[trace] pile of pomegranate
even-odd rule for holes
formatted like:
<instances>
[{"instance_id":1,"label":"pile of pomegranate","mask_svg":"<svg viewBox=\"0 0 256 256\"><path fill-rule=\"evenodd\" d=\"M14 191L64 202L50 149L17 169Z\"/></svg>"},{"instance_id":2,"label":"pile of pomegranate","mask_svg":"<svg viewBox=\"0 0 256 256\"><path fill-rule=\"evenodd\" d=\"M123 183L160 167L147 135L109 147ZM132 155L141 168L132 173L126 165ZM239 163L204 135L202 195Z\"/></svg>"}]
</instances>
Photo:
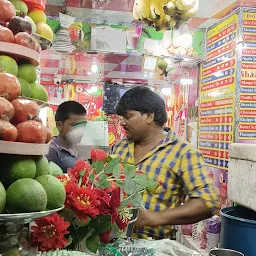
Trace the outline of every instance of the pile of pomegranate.
<instances>
[{"instance_id":1,"label":"pile of pomegranate","mask_svg":"<svg viewBox=\"0 0 256 256\"><path fill-rule=\"evenodd\" d=\"M0 140L15 142L32 143L43 144L49 142L51 138L51 134L48 128L44 126L38 116L39 110L39 106L35 101L27 99L18 98L18 94L14 94L10 97L5 98L0 96Z\"/></svg>"},{"instance_id":2,"label":"pile of pomegranate","mask_svg":"<svg viewBox=\"0 0 256 256\"><path fill-rule=\"evenodd\" d=\"M31 49L35 50L40 53L41 51L41 47L39 43L37 41L32 35L32 27L30 23L24 18L24 14L21 14L21 16L16 16L16 9L12 3L7 0L0 0L0 41L5 42L13 43L27 47Z\"/></svg>"}]
</instances>

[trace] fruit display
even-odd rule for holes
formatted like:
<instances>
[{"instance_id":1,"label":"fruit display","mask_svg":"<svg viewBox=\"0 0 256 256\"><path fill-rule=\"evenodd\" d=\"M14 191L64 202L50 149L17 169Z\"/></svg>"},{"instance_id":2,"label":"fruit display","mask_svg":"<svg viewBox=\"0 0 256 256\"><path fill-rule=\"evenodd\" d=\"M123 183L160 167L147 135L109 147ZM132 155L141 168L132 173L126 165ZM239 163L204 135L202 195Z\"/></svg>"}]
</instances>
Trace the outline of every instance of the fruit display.
<instances>
[{"instance_id":1,"label":"fruit display","mask_svg":"<svg viewBox=\"0 0 256 256\"><path fill-rule=\"evenodd\" d=\"M39 107L37 103L33 100L15 97L10 98L14 100L7 100L12 94L8 94L8 97L0 97L0 140L16 142L16 141L26 143L34 143L41 144L48 143L50 139L49 136L48 128L43 125L38 117Z\"/></svg>"},{"instance_id":2,"label":"fruit display","mask_svg":"<svg viewBox=\"0 0 256 256\"><path fill-rule=\"evenodd\" d=\"M199 6L199 0L135 0L133 10L133 18L136 20L140 20L144 22L150 26L154 26L157 31L161 31L173 29L173 28L178 29L191 18L195 15L198 10Z\"/></svg>"},{"instance_id":3,"label":"fruit display","mask_svg":"<svg viewBox=\"0 0 256 256\"><path fill-rule=\"evenodd\" d=\"M64 185L53 175L49 174L50 165L44 156L38 157L23 156L0 154L1 162L2 163L4 172L0 172L0 213L22 213L37 212L56 209L62 207L65 201L66 194L65 192ZM37 162L43 158L43 163Z\"/></svg>"},{"instance_id":4,"label":"fruit display","mask_svg":"<svg viewBox=\"0 0 256 256\"><path fill-rule=\"evenodd\" d=\"M0 160L1 164L0 179L0 255L27 255L26 249L19 244L23 225L29 223L34 220L51 214L62 209L66 195L64 186L56 176L63 173L57 165L50 164L44 155L48 153L51 136L48 128L44 126L39 117L40 109L45 106L48 100L48 96L44 87L38 83L38 72L39 58L41 50L37 34L43 35L51 41L52 32L46 23L46 15L40 10L28 8L24 0L0 0L0 116Z\"/></svg>"},{"instance_id":5,"label":"fruit display","mask_svg":"<svg viewBox=\"0 0 256 256\"><path fill-rule=\"evenodd\" d=\"M53 32L50 27L46 24L47 18L45 13L40 9L34 8L33 9L31 5L28 7L25 1L19 0L0 0L0 42L5 42L12 43L23 46L36 51L40 53L42 48L41 49L41 44L47 40L47 44L50 45L53 39ZM38 36L44 38L45 40L38 40ZM44 50L48 46L42 45Z\"/></svg>"}]
</instances>

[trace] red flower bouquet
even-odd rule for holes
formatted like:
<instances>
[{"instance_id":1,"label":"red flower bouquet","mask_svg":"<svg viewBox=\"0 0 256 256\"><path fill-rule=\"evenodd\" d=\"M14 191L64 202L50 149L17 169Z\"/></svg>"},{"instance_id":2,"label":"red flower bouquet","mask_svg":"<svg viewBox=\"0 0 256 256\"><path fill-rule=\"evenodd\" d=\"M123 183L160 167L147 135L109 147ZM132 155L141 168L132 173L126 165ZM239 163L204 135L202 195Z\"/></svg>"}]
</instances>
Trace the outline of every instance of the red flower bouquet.
<instances>
[{"instance_id":1,"label":"red flower bouquet","mask_svg":"<svg viewBox=\"0 0 256 256\"><path fill-rule=\"evenodd\" d=\"M130 164L121 162L119 158L115 156L107 156L103 150L96 150L92 149L91 154L92 164L79 160L73 169L69 170L68 174L58 177L65 187L66 193L65 209L58 214L56 213L51 216L40 219L36 222L37 226L33 227L32 237L32 241L38 245L41 251L48 251L67 247L69 249L77 249L79 245L84 243L90 251L96 252L100 242L105 243L109 243L111 239L111 229L117 230L119 234L123 234L131 218L132 209L141 207L142 203L142 196L144 192L154 192L158 185L154 180L150 179L141 171L137 171L135 166Z\"/></svg>"}]
</instances>

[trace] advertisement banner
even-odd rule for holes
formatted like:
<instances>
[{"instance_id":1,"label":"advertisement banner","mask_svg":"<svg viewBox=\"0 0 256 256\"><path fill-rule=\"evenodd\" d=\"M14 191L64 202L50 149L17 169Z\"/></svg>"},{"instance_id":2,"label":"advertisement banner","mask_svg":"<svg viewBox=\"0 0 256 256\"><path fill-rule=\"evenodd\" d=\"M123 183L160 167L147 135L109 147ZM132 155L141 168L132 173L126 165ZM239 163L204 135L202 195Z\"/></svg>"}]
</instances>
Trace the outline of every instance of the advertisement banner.
<instances>
[{"instance_id":1,"label":"advertisement banner","mask_svg":"<svg viewBox=\"0 0 256 256\"><path fill-rule=\"evenodd\" d=\"M238 136L240 143L247 143L256 144L256 9L248 9L243 12L243 33L242 37L245 43L242 46L241 70L240 93L239 131Z\"/></svg>"},{"instance_id":2,"label":"advertisement banner","mask_svg":"<svg viewBox=\"0 0 256 256\"><path fill-rule=\"evenodd\" d=\"M202 64L201 71L201 76L199 114L199 149L203 155L206 163L211 170L213 169L228 170L228 162L229 156L228 152L230 143L233 143L234 139L235 117L234 119L235 109L234 105L236 89L236 44L238 36L238 14L235 13L216 25L210 28L207 33L207 45L206 47L207 61Z\"/></svg>"}]
</instances>

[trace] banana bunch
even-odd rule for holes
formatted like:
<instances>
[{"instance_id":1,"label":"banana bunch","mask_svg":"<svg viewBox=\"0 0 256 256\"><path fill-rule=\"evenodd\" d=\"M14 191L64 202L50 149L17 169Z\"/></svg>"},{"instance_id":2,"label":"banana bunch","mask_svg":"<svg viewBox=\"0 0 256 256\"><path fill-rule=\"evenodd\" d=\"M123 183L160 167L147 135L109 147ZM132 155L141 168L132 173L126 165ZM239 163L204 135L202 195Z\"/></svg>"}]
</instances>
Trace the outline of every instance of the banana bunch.
<instances>
[{"instance_id":1,"label":"banana bunch","mask_svg":"<svg viewBox=\"0 0 256 256\"><path fill-rule=\"evenodd\" d=\"M133 18L136 20L140 20L147 24L147 25L155 27L156 30L159 31L169 30L174 28L178 29L192 17L195 15L198 10L199 6L199 0L135 0L133 10Z\"/></svg>"}]
</instances>

